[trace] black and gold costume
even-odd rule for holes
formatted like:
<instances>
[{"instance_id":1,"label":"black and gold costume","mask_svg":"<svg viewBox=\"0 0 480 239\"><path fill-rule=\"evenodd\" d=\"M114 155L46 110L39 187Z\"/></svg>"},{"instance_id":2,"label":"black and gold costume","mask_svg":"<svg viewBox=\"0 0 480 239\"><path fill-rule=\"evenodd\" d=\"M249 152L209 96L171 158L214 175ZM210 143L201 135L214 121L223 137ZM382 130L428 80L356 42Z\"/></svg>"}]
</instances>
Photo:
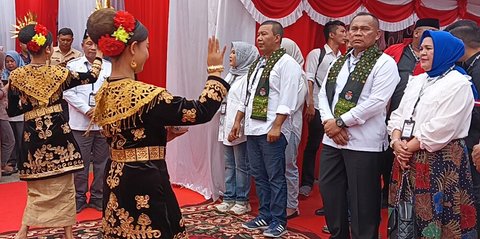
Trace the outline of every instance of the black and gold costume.
<instances>
[{"instance_id":1,"label":"black and gold costume","mask_svg":"<svg viewBox=\"0 0 480 239\"><path fill-rule=\"evenodd\" d=\"M11 72L9 79L8 107L7 111L10 117L24 113L25 118L21 157L18 165L21 180L34 180L58 176L84 168L79 148L72 134L69 126L62 113L61 103L64 90L83 84L93 83L97 79L101 66L101 62L96 60L90 72L84 73L72 72L62 66L30 65L18 68Z\"/></svg>"},{"instance_id":2,"label":"black and gold costume","mask_svg":"<svg viewBox=\"0 0 480 239\"><path fill-rule=\"evenodd\" d=\"M170 184L165 159L165 148L167 141L167 132L164 126L175 125L192 125L207 122L214 116L229 88L228 84L219 77L209 76L204 89L197 101L171 95L166 89L129 79L114 80L107 80L97 94L96 98L95 121L101 126L111 148L111 159L107 162L105 175L106 179L104 184L103 227L104 238L188 238L185 229L179 206Z\"/></svg>"}]
</instances>

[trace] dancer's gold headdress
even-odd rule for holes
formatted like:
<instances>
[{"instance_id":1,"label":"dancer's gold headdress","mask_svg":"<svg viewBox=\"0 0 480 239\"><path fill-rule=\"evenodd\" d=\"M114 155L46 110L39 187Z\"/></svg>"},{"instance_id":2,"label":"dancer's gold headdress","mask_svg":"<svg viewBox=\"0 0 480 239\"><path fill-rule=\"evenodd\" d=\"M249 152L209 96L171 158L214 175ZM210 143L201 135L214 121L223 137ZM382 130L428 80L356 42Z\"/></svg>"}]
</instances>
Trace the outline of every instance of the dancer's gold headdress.
<instances>
[{"instance_id":1,"label":"dancer's gold headdress","mask_svg":"<svg viewBox=\"0 0 480 239\"><path fill-rule=\"evenodd\" d=\"M12 26L16 29L10 32L13 34L12 38L17 38L19 33L21 29L30 24L36 24L37 22L37 15L34 13L29 11L23 18L17 18L17 24Z\"/></svg>"}]
</instances>

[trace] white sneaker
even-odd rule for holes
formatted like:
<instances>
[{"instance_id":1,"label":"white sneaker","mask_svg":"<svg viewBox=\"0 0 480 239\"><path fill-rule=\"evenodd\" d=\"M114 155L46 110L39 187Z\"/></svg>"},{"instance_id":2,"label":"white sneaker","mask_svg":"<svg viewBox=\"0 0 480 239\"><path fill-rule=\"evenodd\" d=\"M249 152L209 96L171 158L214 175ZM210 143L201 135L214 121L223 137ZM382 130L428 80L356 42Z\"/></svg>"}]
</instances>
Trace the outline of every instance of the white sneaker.
<instances>
[{"instance_id":1,"label":"white sneaker","mask_svg":"<svg viewBox=\"0 0 480 239\"><path fill-rule=\"evenodd\" d=\"M216 205L215 206L216 209L221 212L226 212L230 210L235 204L235 202L231 201L233 202L225 202L225 201L221 203Z\"/></svg>"},{"instance_id":2,"label":"white sneaker","mask_svg":"<svg viewBox=\"0 0 480 239\"><path fill-rule=\"evenodd\" d=\"M237 215L242 215L251 211L251 207L249 203L244 204L246 205L240 204L236 204L228 211L230 212Z\"/></svg>"}]
</instances>

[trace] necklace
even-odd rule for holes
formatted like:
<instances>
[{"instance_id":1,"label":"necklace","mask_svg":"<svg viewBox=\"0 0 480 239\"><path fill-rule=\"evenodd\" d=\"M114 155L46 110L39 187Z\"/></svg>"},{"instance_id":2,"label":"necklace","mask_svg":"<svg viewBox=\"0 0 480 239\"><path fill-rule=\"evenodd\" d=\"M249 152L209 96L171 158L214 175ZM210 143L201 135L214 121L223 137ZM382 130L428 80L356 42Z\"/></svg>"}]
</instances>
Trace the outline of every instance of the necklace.
<instances>
[{"instance_id":1,"label":"necklace","mask_svg":"<svg viewBox=\"0 0 480 239\"><path fill-rule=\"evenodd\" d=\"M416 62L419 62L420 59L419 58L416 54L411 44L408 45L411 52L414 57Z\"/></svg>"}]
</instances>

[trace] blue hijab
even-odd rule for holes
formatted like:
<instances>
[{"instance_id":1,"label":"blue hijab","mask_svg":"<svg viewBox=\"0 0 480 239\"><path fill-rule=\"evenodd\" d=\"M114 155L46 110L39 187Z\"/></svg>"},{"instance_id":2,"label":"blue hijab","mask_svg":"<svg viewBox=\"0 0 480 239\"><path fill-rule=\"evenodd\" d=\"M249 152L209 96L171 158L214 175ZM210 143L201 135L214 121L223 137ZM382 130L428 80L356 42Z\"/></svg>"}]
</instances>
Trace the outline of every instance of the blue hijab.
<instances>
[{"instance_id":1,"label":"blue hijab","mask_svg":"<svg viewBox=\"0 0 480 239\"><path fill-rule=\"evenodd\" d=\"M432 69L426 73L431 77L439 76L446 72L453 66L455 70L465 75L467 74L465 70L459 66L455 64L465 53L465 49L463 41L452 35L451 33L443 31L436 31L426 30L423 34L420 42L423 42L423 39L427 37L431 37L433 42L434 48L434 53L432 65ZM479 100L479 96L473 81L470 80L471 84L472 90L475 100Z\"/></svg>"},{"instance_id":2,"label":"blue hijab","mask_svg":"<svg viewBox=\"0 0 480 239\"><path fill-rule=\"evenodd\" d=\"M16 62L17 68L23 66L25 66L25 64L23 60L19 54L15 51L10 50L5 53L5 59L8 55L10 57ZM6 68L6 64L5 67L3 74L3 78L4 80L8 80L9 76L11 71Z\"/></svg>"},{"instance_id":3,"label":"blue hijab","mask_svg":"<svg viewBox=\"0 0 480 239\"><path fill-rule=\"evenodd\" d=\"M433 59L432 66L431 70L426 73L431 77L439 76L443 74L453 66L456 68L453 68L463 74L467 73L460 67L454 64L463 56L465 52L465 48L463 42L448 32L442 31L436 31L426 30L423 34L420 42L422 43L426 37L431 37L433 42L434 48L434 54Z\"/></svg>"}]
</instances>

